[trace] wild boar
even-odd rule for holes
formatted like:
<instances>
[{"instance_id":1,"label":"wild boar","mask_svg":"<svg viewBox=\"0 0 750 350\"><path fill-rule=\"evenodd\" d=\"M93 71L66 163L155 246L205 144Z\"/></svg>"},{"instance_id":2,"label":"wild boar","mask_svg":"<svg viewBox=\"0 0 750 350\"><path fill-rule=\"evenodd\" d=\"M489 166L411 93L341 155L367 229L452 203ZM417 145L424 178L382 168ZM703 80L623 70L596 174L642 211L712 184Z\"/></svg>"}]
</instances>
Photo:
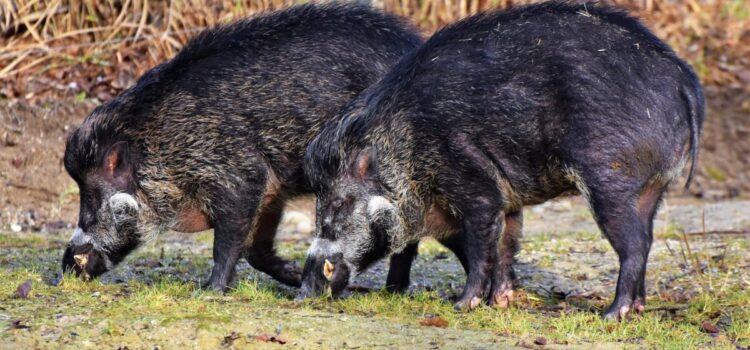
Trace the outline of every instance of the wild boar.
<instances>
[{"instance_id":1,"label":"wild boar","mask_svg":"<svg viewBox=\"0 0 750 350\"><path fill-rule=\"evenodd\" d=\"M620 258L620 272L614 301L602 315L609 319L621 318L631 310L642 311L645 303L645 268L652 240L653 218L664 191L692 157L687 183L694 173L704 112L702 88L691 67L637 21L617 8L550 2L472 16L438 31L418 49L407 54L383 79L360 94L334 123L329 123L306 149L305 173L317 196L316 236L304 267L301 296L316 295L329 286L334 294L341 290L352 277L382 257L399 253L422 237L454 238L459 256L467 271L467 283L455 306L458 310L475 308L485 297L491 305L506 307L513 297L513 262L522 228L522 207L576 192L585 197L600 228Z\"/></svg>"},{"instance_id":2,"label":"wild boar","mask_svg":"<svg viewBox=\"0 0 750 350\"><path fill-rule=\"evenodd\" d=\"M276 255L273 243L284 203L294 196L311 193L302 171L304 148L326 122L362 90L377 81L399 58L422 42L414 29L398 18L364 6L340 4L319 5L307 4L212 28L197 35L175 57L145 73L136 84L112 100L96 108L70 136L65 149L64 166L80 188L79 224L64 255L62 267L93 278L111 269L146 240L165 229L190 232L213 228L215 237L213 251L214 265L207 287L224 292L233 279L237 260L244 256L253 267L286 284L299 287L301 271L297 265Z\"/></svg>"}]
</instances>

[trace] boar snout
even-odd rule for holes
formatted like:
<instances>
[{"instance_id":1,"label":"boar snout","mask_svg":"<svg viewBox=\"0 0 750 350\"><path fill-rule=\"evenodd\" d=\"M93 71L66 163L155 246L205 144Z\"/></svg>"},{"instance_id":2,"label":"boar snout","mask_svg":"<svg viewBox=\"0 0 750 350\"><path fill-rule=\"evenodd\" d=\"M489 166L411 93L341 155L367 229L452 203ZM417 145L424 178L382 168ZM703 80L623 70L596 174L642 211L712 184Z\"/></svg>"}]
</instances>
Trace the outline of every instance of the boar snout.
<instances>
[{"instance_id":1,"label":"boar snout","mask_svg":"<svg viewBox=\"0 0 750 350\"><path fill-rule=\"evenodd\" d=\"M101 252L97 251L91 243L87 243L80 245L69 245L66 249L63 257L62 264L63 272L73 272L78 277L80 277L84 280L89 280L97 277L104 273L108 270L105 257Z\"/></svg>"},{"instance_id":2,"label":"boar snout","mask_svg":"<svg viewBox=\"0 0 750 350\"><path fill-rule=\"evenodd\" d=\"M301 300L305 298L318 296L329 291L332 297L340 297L348 285L351 273L351 271L345 262L341 253L337 253L330 256L318 256L310 255L306 261L303 272L303 276L302 287L296 299Z\"/></svg>"}]
</instances>

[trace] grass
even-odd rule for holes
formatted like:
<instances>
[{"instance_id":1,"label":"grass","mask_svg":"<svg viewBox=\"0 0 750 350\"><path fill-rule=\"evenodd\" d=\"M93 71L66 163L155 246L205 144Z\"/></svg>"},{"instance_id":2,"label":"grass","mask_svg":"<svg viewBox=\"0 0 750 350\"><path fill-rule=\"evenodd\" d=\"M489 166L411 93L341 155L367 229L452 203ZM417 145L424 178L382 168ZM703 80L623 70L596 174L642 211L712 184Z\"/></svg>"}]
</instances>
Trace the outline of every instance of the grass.
<instances>
[{"instance_id":1,"label":"grass","mask_svg":"<svg viewBox=\"0 0 750 350\"><path fill-rule=\"evenodd\" d=\"M274 334L281 327L280 336L301 346L324 348L344 344L371 347L377 344L403 345L413 340L405 329L439 342L445 332L454 332L456 339L478 341L503 341L506 346L529 344L542 335L550 344L589 347L593 344L618 348L630 346L666 349L713 347L730 349L750 345L750 273L736 266L749 263L732 240L721 242L737 254L726 254L723 268L711 258L713 251L694 242L697 257L709 260L705 273L694 279L677 279L670 284L675 290L692 289L693 297L680 299L663 290L649 299L649 308L645 315L620 323L602 321L595 312L606 306L611 298L570 298L563 300L545 293L524 282L516 304L508 310L497 310L484 306L470 313L455 313L440 288L417 291L410 295L397 295L376 291L338 300L320 298L298 303L293 300L295 290L283 287L248 269L240 269L241 280L234 291L224 296L198 289L197 275L209 272L208 239L201 233L199 247L187 250L169 248L169 240L157 243L168 248L146 247L112 273L129 278L85 283L68 275L58 287L50 285L49 279L55 270L62 243L39 234L0 234L0 256L11 262L0 270L0 340L20 345L40 344L45 347L90 343L135 348L158 345L216 348L223 345L224 337L234 332L242 336L234 345L272 346L253 339L256 334ZM591 245L601 239L591 232L569 235L543 235L526 237L522 254L533 261L537 255L563 259L565 249ZM649 279L659 283L680 269L668 264L673 258L662 250L654 249ZM434 241L427 241L420 249L421 257L434 267L434 256L446 250ZM436 315L448 321L448 329L441 330L420 326L418 322L429 315ZM29 299L15 298L15 288L27 280L33 281ZM723 329L718 335L712 336L701 330L705 320ZM11 322L18 319L31 329L11 329ZM144 263L154 260L160 261L158 268ZM284 244L281 251L300 250ZM350 334L371 333L352 340ZM560 270L565 277L571 272Z\"/></svg>"}]
</instances>

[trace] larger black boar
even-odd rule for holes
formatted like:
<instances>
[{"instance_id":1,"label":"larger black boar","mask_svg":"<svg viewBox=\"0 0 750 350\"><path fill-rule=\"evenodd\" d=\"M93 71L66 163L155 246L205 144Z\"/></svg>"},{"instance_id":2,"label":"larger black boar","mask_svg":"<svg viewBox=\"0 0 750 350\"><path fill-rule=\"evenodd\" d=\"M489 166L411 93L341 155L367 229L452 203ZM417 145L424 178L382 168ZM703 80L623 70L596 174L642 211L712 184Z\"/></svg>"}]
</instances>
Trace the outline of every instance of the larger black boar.
<instances>
[{"instance_id":1,"label":"larger black boar","mask_svg":"<svg viewBox=\"0 0 750 350\"><path fill-rule=\"evenodd\" d=\"M314 294L329 285L335 294L355 275L383 256L398 253L424 235L458 238L463 249L457 252L468 273L465 288L455 307L471 309L480 303L488 286L490 304L505 306L512 298L513 274L512 266L522 225L522 207L574 192L584 194L602 231L620 257L620 271L614 303L603 313L606 318L620 318L633 309L642 311L645 300L645 269L652 239L652 220L663 192L692 155L692 177L704 113L701 85L689 66L637 21L617 9L560 3L544 3L505 11L482 14L465 19L436 33L419 49L405 56L379 83L367 89L345 110L343 118L326 126L306 150L305 171L318 196L316 237L304 268L302 295ZM498 248L499 232L504 234Z\"/></svg>"},{"instance_id":2,"label":"larger black boar","mask_svg":"<svg viewBox=\"0 0 750 350\"><path fill-rule=\"evenodd\" d=\"M243 255L254 267L287 284L299 286L301 271L296 265L275 255L273 241L284 203L291 196L311 192L303 178L302 165L305 145L316 135L324 121L332 117L360 91L377 81L401 56L421 43L419 37L398 18L357 5L303 5L204 31L191 41L175 58L150 70L132 87L113 100L95 109L68 139L64 160L67 171L79 185L81 202L78 227L63 258L63 267L92 278L110 269L147 238L166 228L187 232L215 228L214 265L208 286L222 292L233 278L237 260Z\"/></svg>"}]
</instances>

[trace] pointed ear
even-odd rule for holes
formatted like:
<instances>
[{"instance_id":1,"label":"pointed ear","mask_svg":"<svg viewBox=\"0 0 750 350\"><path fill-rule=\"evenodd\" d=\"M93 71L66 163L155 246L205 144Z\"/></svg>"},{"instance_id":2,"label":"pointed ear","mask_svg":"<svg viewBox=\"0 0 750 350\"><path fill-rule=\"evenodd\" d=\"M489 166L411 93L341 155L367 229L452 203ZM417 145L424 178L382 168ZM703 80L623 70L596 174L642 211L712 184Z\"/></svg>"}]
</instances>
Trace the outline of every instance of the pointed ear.
<instances>
[{"instance_id":1,"label":"pointed ear","mask_svg":"<svg viewBox=\"0 0 750 350\"><path fill-rule=\"evenodd\" d=\"M356 171L355 175L360 179L374 179L376 176L376 156L375 151L373 147L367 147L359 152L357 157L355 171Z\"/></svg>"},{"instance_id":2,"label":"pointed ear","mask_svg":"<svg viewBox=\"0 0 750 350\"><path fill-rule=\"evenodd\" d=\"M118 178L130 171L130 161L128 145L126 141L119 141L112 145L106 152L103 163L103 170L106 175L111 178Z\"/></svg>"}]
</instances>

